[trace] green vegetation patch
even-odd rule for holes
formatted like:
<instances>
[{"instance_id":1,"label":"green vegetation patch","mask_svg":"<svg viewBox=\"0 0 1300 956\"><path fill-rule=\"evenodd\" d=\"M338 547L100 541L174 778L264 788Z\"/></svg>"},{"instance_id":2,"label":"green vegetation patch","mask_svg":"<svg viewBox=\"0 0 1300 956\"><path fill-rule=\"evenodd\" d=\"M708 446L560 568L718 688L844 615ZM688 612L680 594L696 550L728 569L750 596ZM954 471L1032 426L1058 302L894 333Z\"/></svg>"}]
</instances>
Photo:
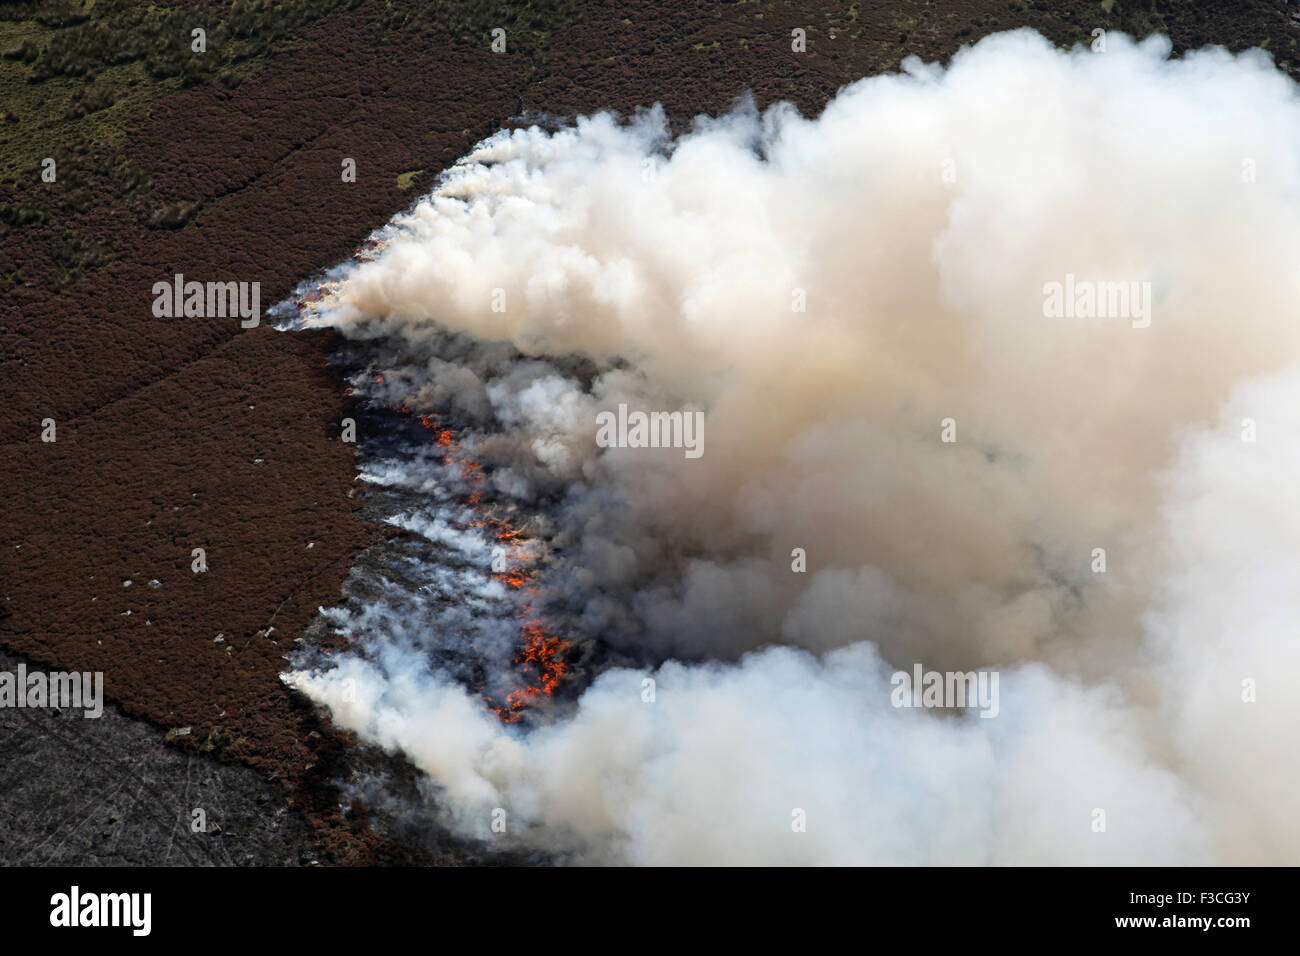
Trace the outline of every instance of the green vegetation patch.
<instances>
[{"instance_id":1,"label":"green vegetation patch","mask_svg":"<svg viewBox=\"0 0 1300 956\"><path fill-rule=\"evenodd\" d=\"M0 100L5 105L0 121L0 181L15 182L43 158L78 145L116 147L124 138L127 120L160 96L201 83L219 83L230 89L247 80L286 35L312 21L341 8L358 6L359 0L290 0L276 4L260 0L235 0L223 18L215 10L186 7L160 8L130 0L57 0L53 2L6 3L0 7Z\"/></svg>"},{"instance_id":2,"label":"green vegetation patch","mask_svg":"<svg viewBox=\"0 0 1300 956\"><path fill-rule=\"evenodd\" d=\"M396 177L396 181L398 188L405 190L413 187L417 178L425 172L424 168L401 173Z\"/></svg>"}]
</instances>

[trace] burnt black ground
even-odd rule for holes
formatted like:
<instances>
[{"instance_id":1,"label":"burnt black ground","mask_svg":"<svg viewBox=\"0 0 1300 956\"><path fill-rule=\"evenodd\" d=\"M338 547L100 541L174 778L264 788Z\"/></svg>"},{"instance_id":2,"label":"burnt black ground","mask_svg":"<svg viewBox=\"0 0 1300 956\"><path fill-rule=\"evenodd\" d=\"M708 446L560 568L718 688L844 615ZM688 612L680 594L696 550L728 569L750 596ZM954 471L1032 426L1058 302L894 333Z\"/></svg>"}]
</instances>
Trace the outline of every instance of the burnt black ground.
<instances>
[{"instance_id":1,"label":"burnt black ground","mask_svg":"<svg viewBox=\"0 0 1300 956\"><path fill-rule=\"evenodd\" d=\"M99 718L86 718L82 713L47 709L0 708L0 821L0 866L121 866L132 865L220 866L256 864L294 866L313 863L318 856L302 817L286 808L286 792L255 771L169 746L152 725L123 715L118 707L109 704ZM10 654L0 654L0 669L13 673L22 659ZM203 830L197 833L192 824L202 818ZM28 672L41 669L27 661Z\"/></svg>"}]
</instances>

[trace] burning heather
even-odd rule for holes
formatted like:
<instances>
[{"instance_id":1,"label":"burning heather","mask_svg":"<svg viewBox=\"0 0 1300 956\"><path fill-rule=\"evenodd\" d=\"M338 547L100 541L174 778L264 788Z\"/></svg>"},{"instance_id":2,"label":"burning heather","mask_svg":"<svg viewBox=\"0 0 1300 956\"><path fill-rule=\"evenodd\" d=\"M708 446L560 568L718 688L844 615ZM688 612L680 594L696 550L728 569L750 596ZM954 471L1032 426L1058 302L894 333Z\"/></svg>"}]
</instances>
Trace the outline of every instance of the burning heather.
<instances>
[{"instance_id":1,"label":"burning heather","mask_svg":"<svg viewBox=\"0 0 1300 956\"><path fill-rule=\"evenodd\" d=\"M1300 704L1289 689L1300 668L1300 508L1300 215L1300 100L1265 55L1203 50L1173 62L1162 39L1061 53L1030 31L988 37L943 68L920 63L846 87L818 119L743 105L672 140L657 109L624 122L602 114L557 131L517 130L488 138L347 262L272 312L284 326L332 326L347 335L357 394L360 476L394 535L366 555L320 624L346 641L310 642L285 678L363 740L403 755L423 774L426 801L460 836L504 849L587 863L1299 863ZM672 435L699 428L698 456Z\"/></svg>"}]
</instances>

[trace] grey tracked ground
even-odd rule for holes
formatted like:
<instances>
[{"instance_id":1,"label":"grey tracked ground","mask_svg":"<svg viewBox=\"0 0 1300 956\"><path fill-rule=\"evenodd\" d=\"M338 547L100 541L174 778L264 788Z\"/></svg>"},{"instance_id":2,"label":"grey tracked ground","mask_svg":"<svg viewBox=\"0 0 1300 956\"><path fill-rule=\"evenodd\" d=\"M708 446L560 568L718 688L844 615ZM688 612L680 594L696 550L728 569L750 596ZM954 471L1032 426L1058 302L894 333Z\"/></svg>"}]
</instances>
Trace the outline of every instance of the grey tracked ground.
<instances>
[{"instance_id":1,"label":"grey tracked ground","mask_svg":"<svg viewBox=\"0 0 1300 956\"><path fill-rule=\"evenodd\" d=\"M0 865L143 866L308 865L316 858L305 822L288 807L282 790L255 771L167 745L163 735L151 723L125 716L109 703L100 718L85 718L80 712L0 707L0 802L6 810L0 817ZM194 833L191 827L192 811L198 807L206 813L206 832ZM0 652L0 670L14 672L22 658ZM27 661L28 672L49 670Z\"/></svg>"}]
</instances>

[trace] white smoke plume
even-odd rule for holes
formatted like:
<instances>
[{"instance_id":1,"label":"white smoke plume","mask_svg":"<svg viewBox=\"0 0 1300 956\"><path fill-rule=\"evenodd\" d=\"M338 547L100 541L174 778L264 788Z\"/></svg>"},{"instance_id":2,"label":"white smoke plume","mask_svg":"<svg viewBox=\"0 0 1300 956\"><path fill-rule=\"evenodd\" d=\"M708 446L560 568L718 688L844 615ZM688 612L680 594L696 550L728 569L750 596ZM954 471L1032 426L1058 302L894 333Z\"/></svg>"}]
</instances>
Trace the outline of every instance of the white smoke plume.
<instances>
[{"instance_id":1,"label":"white smoke plume","mask_svg":"<svg viewBox=\"0 0 1300 956\"><path fill-rule=\"evenodd\" d=\"M440 661L455 621L386 614L381 626L354 619L362 649L287 677L362 738L409 757L459 831L588 863L1299 863L1300 651L1293 630L1300 608L1300 356L1300 99L1266 54L1201 50L1171 61L1167 40L1110 37L1107 52L1060 51L1029 30L988 37L941 67L919 63L847 86L816 120L779 105L761 115L745 104L673 141L657 109L625 122L603 114L556 132L513 130L484 141L427 197L384 229L367 260L344 270L300 317L370 343L385 381L372 395L456 418L496 497L533 515L546 548L540 581L556 620L609 648L612 667L530 729L504 726ZM1002 705L996 719L890 706L890 672L998 668ZM596 414L618 407L705 412L705 453L596 446ZM431 565L449 548L447 481L437 470L369 462L370 479L430 491L425 527ZM1094 318L1047 314L1049 284L1135 283L1131 313ZM496 600L482 583L463 585L467 602ZM491 830L494 808L507 811L507 834ZM458 584L446 582L439 606L455 605ZM792 550L802 548L808 572L792 571Z\"/></svg>"}]
</instances>

